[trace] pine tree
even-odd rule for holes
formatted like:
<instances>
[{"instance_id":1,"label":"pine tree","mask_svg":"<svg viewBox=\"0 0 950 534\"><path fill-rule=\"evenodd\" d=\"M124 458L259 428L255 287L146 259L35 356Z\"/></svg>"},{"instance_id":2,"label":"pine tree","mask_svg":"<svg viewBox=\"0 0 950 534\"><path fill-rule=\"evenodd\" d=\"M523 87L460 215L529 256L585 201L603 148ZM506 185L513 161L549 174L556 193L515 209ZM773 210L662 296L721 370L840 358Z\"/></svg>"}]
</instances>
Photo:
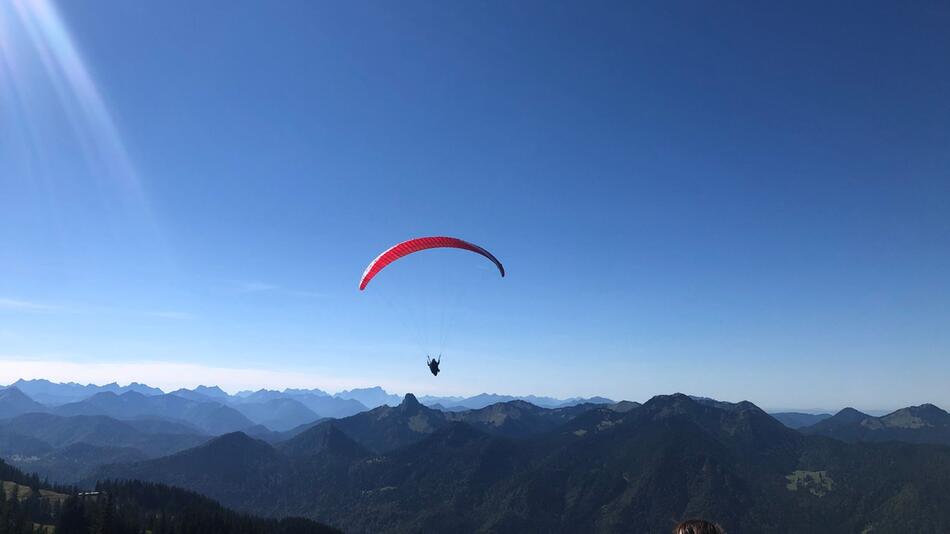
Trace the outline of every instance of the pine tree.
<instances>
[{"instance_id":1,"label":"pine tree","mask_svg":"<svg viewBox=\"0 0 950 534\"><path fill-rule=\"evenodd\" d=\"M71 496L64 502L60 516L56 526L56 534L89 534L89 525L86 516L85 505L79 497Z\"/></svg>"}]
</instances>

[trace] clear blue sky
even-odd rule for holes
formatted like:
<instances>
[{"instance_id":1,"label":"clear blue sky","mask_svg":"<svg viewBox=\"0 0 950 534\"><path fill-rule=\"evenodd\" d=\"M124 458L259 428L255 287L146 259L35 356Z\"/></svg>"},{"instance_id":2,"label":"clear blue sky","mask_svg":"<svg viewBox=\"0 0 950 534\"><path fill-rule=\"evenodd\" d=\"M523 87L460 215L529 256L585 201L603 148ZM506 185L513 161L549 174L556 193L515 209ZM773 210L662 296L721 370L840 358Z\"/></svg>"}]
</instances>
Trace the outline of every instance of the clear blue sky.
<instances>
[{"instance_id":1,"label":"clear blue sky","mask_svg":"<svg viewBox=\"0 0 950 534\"><path fill-rule=\"evenodd\" d=\"M43 374L59 379L145 381L166 387L219 381L225 387L308 385L329 389L378 384L396 392L594 395L643 400L654 394L681 391L779 408L888 408L928 401L950 408L950 47L950 6L945 2L797 2L781 5L752 2L136 2L55 3L18 1L0 4L0 379ZM382 303L386 290L399 306L439 298L438 272L446 272L465 297L456 310L442 376L432 378L398 311ZM365 294L355 289L364 266L382 249L404 238L431 234L456 235L488 247L507 265L509 277L497 280L475 255L425 253L380 276Z\"/></svg>"}]
</instances>

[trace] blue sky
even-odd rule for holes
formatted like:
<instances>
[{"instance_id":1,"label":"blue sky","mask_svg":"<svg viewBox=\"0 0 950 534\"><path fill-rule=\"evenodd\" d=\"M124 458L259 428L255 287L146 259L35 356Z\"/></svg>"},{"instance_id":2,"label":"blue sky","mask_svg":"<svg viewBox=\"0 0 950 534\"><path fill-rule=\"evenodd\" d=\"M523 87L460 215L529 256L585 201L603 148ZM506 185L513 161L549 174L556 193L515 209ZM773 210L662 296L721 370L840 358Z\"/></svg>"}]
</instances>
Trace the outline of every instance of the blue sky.
<instances>
[{"instance_id":1,"label":"blue sky","mask_svg":"<svg viewBox=\"0 0 950 534\"><path fill-rule=\"evenodd\" d=\"M13 1L0 8L0 382L33 375L84 381L146 381L166 388L216 382L227 388L303 386L337 389L378 384L396 392L594 395L643 400L655 394L682 391L776 408L889 408L925 402L950 404L950 127L950 7L945 3L639 3L101 2L89 4ZM361 294L355 286L367 262L397 240L432 234L454 235L482 244L504 261L510 276L499 280L475 254L427 252L393 266ZM443 375L430 377L413 329L443 336L423 315L434 309L450 310Z\"/></svg>"}]
</instances>

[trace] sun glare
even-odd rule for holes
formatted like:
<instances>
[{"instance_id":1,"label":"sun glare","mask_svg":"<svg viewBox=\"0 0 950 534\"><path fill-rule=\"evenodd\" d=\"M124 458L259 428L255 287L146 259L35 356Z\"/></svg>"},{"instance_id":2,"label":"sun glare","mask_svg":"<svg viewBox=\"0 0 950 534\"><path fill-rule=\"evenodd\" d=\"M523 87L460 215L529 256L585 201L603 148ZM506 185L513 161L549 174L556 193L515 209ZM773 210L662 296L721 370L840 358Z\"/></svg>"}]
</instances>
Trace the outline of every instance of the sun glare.
<instances>
[{"instance_id":1,"label":"sun glare","mask_svg":"<svg viewBox=\"0 0 950 534\"><path fill-rule=\"evenodd\" d=\"M127 206L141 214L145 208L145 197L136 171L130 159L112 115L68 30L54 5L46 0L14 0L0 4L0 89L6 120L15 116L22 127L14 131L26 133L29 139L19 139L19 145L38 157L43 157L45 139L59 132L42 131L45 126L50 124L49 117L59 115L68 122L72 135L69 140L80 148L86 165L101 187L118 195ZM56 95L45 99L43 95Z\"/></svg>"}]
</instances>

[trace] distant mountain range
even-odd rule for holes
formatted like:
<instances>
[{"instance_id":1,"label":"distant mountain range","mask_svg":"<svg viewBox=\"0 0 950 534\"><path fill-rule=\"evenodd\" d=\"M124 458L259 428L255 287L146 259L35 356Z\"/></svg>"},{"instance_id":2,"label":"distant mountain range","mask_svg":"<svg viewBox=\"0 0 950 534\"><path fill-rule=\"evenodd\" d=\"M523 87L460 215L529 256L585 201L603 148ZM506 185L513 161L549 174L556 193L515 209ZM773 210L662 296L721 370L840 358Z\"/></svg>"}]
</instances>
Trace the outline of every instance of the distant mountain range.
<instances>
[{"instance_id":1,"label":"distant mountain range","mask_svg":"<svg viewBox=\"0 0 950 534\"><path fill-rule=\"evenodd\" d=\"M42 413L28 413L0 421L0 455L14 465L58 482L71 483L85 477L95 467L107 463L148 459L169 454L198 445L211 437L188 425L159 420L144 419L123 421L103 415L86 415L64 416Z\"/></svg>"},{"instance_id":2,"label":"distant mountain range","mask_svg":"<svg viewBox=\"0 0 950 534\"><path fill-rule=\"evenodd\" d=\"M320 417L344 417L383 405L397 406L403 398L387 392L379 386L346 390L332 395L320 389L247 390L231 395L216 386L200 385L193 389L180 388L169 394L199 402L213 401L232 406L249 403L256 403L288 398L296 400ZM99 386L92 384L82 385L75 383L54 383L44 379L26 380L21 379L7 387L18 389L33 400L48 407L83 401L99 393L113 393L117 395L133 392L148 396L166 395L161 389L134 382L124 387L115 383ZM451 411L483 408L492 404L517 400L527 401L539 407L552 408L588 403L611 404L612 400L602 397L560 399L530 395L517 396L483 393L469 397L450 397L424 396L419 400L425 405ZM293 420L280 421L279 426L292 425ZM258 424L266 424L251 417ZM300 408L294 408L299 416Z\"/></svg>"},{"instance_id":3,"label":"distant mountain range","mask_svg":"<svg viewBox=\"0 0 950 534\"><path fill-rule=\"evenodd\" d=\"M367 406L356 400L339 398L310 390L286 390L282 392L262 389L246 395L229 399L229 403L237 407L246 406L250 403L260 403L286 399L292 400L321 417L344 417L368 410ZM281 426L287 427L290 421L284 421Z\"/></svg>"},{"instance_id":4,"label":"distant mountain range","mask_svg":"<svg viewBox=\"0 0 950 534\"><path fill-rule=\"evenodd\" d=\"M134 382L126 386L120 386L115 382L101 386L91 384L83 385L75 383L54 383L44 379L25 380L20 379L9 386L20 390L34 400L44 405L51 406L81 401L98 393L108 392L120 394L132 391L145 395L161 395L163 390Z\"/></svg>"},{"instance_id":5,"label":"distant mountain range","mask_svg":"<svg viewBox=\"0 0 950 534\"><path fill-rule=\"evenodd\" d=\"M26 413L47 411L47 407L31 398L16 387L11 386L0 391L0 417L9 417L19 415Z\"/></svg>"},{"instance_id":6,"label":"distant mountain range","mask_svg":"<svg viewBox=\"0 0 950 534\"><path fill-rule=\"evenodd\" d=\"M950 524L950 447L902 443L851 443L798 433L748 402L734 404L675 395L655 397L646 403L587 404L551 409L516 400L464 412L444 412L426 407L410 394L396 407L384 406L346 418L321 422L284 441L269 444L239 432L212 439L203 445L161 458L103 466L86 480L124 478L152 481L190 488L238 509L281 516L301 514L352 532L479 531L504 532L668 532L674 519L697 516L715 520L731 532L935 532Z\"/></svg>"},{"instance_id":7,"label":"distant mountain range","mask_svg":"<svg viewBox=\"0 0 950 534\"><path fill-rule=\"evenodd\" d=\"M393 408L385 405L347 418L325 421L285 442L285 446L297 447L296 442L308 439L307 435L331 427L341 431L366 451L377 453L384 453L416 443L435 432L449 426L454 422L463 422L488 434L516 438L548 431L584 412L595 408L599 405L586 404L554 409L546 409L518 400L495 404L481 409L456 412L445 412L424 406L411 394L407 394L402 403Z\"/></svg>"},{"instance_id":8,"label":"distant mountain range","mask_svg":"<svg viewBox=\"0 0 950 534\"><path fill-rule=\"evenodd\" d=\"M749 402L733 403L683 395L657 396L645 404L605 399L559 399L486 394L464 398L405 396L397 403L381 387L352 390L333 395L314 389L261 390L231 395L212 385L166 393L140 384L131 387L78 386L90 395L69 402L45 405L13 385L0 390L0 455L10 463L55 481L93 486L98 479L131 478L190 488L245 512L282 517L301 515L354 532L457 531L626 532L632 524L645 532L666 532L672 519L700 515L718 521L734 532L940 531L932 526L950 524L950 414L932 405L911 406L877 418L850 408L833 415L786 412L769 415ZM53 399L77 398L77 385L19 381Z\"/></svg>"},{"instance_id":9,"label":"distant mountain range","mask_svg":"<svg viewBox=\"0 0 950 534\"><path fill-rule=\"evenodd\" d=\"M353 389L332 395L318 389L257 390L231 395L216 386L201 385L192 389L181 389L168 393L145 384L133 383L126 386L60 383L37 379L20 380L0 390L0 455L16 465L60 482L73 482L86 476L98 466L109 463L151 459L196 446L215 436L238 431L270 443L286 441L329 418L345 418L368 410L367 403L377 410L399 405L401 399L378 387ZM489 395L472 397L474 405L481 406ZM453 399L453 410L464 410L462 399ZM454 420L439 413L440 422ZM506 423L500 429L517 425Z\"/></svg>"},{"instance_id":10,"label":"distant mountain range","mask_svg":"<svg viewBox=\"0 0 950 534\"><path fill-rule=\"evenodd\" d=\"M524 401L543 408L557 408L587 403L596 404L613 404L613 400L602 397L594 397L588 398L576 397L568 399L560 399L530 395L526 396L514 396L485 393L466 398L460 397L448 397L424 396L420 398L420 402L428 406L437 406L441 409L453 411L461 409L480 409L495 404L519 400Z\"/></svg>"},{"instance_id":11,"label":"distant mountain range","mask_svg":"<svg viewBox=\"0 0 950 534\"><path fill-rule=\"evenodd\" d=\"M234 408L215 402L196 401L169 394L147 396L130 390L120 395L110 392L98 393L84 400L50 408L51 413L67 416L78 415L104 415L118 419L133 419L151 417L160 417L174 421L180 421L193 425L200 430L209 434L218 434L250 428L254 423Z\"/></svg>"},{"instance_id":12,"label":"distant mountain range","mask_svg":"<svg viewBox=\"0 0 950 534\"><path fill-rule=\"evenodd\" d=\"M394 406L398 405L401 399L398 395L390 394L380 387L377 386L369 388L360 388L342 391L334 395L339 398L355 400L370 408L374 408L385 405Z\"/></svg>"}]
</instances>

